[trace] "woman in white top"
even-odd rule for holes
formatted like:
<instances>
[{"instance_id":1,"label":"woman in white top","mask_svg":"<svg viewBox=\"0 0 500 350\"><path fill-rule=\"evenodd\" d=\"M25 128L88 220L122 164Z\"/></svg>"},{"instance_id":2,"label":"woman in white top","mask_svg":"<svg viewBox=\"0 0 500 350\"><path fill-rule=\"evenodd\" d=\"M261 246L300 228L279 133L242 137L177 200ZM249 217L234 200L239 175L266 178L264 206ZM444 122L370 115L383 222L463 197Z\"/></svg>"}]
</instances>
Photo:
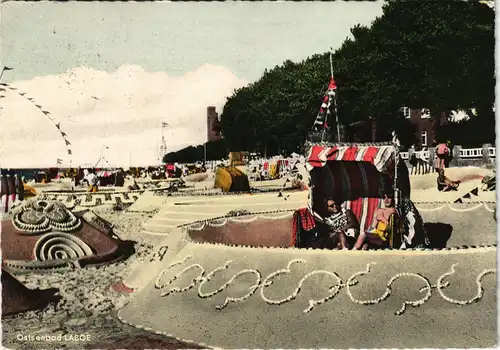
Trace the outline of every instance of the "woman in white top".
<instances>
[{"instance_id":1,"label":"woman in white top","mask_svg":"<svg viewBox=\"0 0 500 350\"><path fill-rule=\"evenodd\" d=\"M347 233L351 236L355 237L357 232L359 232L359 223L356 217L352 211L341 206L343 202L341 199L328 199L326 203L327 207L328 215L325 219L326 224L330 227L330 238L334 241L334 245L337 246L337 240L340 244L342 249L349 249L349 246L347 238Z\"/></svg>"}]
</instances>

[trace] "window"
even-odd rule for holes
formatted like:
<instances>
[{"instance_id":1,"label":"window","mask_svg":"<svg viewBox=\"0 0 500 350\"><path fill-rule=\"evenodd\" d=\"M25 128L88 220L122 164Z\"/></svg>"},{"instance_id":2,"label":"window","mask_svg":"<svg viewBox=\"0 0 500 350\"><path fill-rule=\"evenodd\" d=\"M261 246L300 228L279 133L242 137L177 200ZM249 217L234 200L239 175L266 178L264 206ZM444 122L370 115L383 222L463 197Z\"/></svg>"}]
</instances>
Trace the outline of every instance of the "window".
<instances>
[{"instance_id":1,"label":"window","mask_svg":"<svg viewBox=\"0 0 500 350\"><path fill-rule=\"evenodd\" d=\"M426 147L428 146L427 141L427 136L428 138L427 131L422 131L421 134L421 145L422 147Z\"/></svg>"},{"instance_id":2,"label":"window","mask_svg":"<svg viewBox=\"0 0 500 350\"><path fill-rule=\"evenodd\" d=\"M429 119L430 117L430 110L426 108L422 109L421 110L421 119Z\"/></svg>"},{"instance_id":3,"label":"window","mask_svg":"<svg viewBox=\"0 0 500 350\"><path fill-rule=\"evenodd\" d=\"M410 118L410 108L408 107L402 107L401 109L405 118Z\"/></svg>"}]
</instances>

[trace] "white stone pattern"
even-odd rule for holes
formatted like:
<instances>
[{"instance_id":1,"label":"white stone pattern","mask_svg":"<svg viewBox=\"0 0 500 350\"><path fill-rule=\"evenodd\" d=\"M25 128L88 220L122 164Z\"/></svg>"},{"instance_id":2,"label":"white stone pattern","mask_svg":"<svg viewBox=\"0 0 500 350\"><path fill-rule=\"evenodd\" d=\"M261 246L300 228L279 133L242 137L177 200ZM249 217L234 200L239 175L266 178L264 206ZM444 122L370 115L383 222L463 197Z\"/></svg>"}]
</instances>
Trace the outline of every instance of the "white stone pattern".
<instances>
[{"instance_id":1,"label":"white stone pattern","mask_svg":"<svg viewBox=\"0 0 500 350\"><path fill-rule=\"evenodd\" d=\"M243 223L248 223L260 219L275 220L288 218L293 216L294 208L289 210L280 210L252 213L250 213L238 216L230 217L227 216L223 217L218 217L206 220L194 222L179 226L186 227L188 230L197 231L203 230L206 226L219 227L224 227L228 222ZM494 204L496 207L496 203L492 202L472 202L477 203L474 207L465 207L470 205L470 203L461 204L457 204L449 202L413 202L419 212L429 212L438 211L447 208L455 212L469 212L484 208L490 212L494 212L496 210L489 207L488 204ZM417 204L438 204L438 206L434 208L419 207ZM271 214L277 214L279 213L284 213L281 215L268 215Z\"/></svg>"},{"instance_id":2,"label":"white stone pattern","mask_svg":"<svg viewBox=\"0 0 500 350\"><path fill-rule=\"evenodd\" d=\"M474 203L478 203L474 206L470 207L464 207L470 205L470 203L459 204L447 203L443 203L437 202L437 204L442 204L435 208L423 208L418 206L417 203L426 204L434 204L431 202L427 203L423 202L413 202L418 210L418 211L427 212L438 211L447 208L455 212L469 212L477 210L484 207L488 212L494 212L495 209L491 209L488 205L494 202L471 202Z\"/></svg>"},{"instance_id":3,"label":"white stone pattern","mask_svg":"<svg viewBox=\"0 0 500 350\"><path fill-rule=\"evenodd\" d=\"M12 220L13 226L20 232L28 234L35 234L44 233L53 230L65 232L71 232L77 230L81 224L81 220L70 211L58 202L49 202L41 200L28 202L15 213Z\"/></svg>"},{"instance_id":4,"label":"white stone pattern","mask_svg":"<svg viewBox=\"0 0 500 350\"><path fill-rule=\"evenodd\" d=\"M249 287L248 291L245 295L237 297L226 297L223 304L214 306L219 310L223 310L230 302L240 302L250 298L260 287L260 296L265 303L272 305L281 305L293 301L299 294L305 281L312 276L322 274L336 278L336 284L329 288L329 295L318 300L310 299L308 303L308 307L303 310L304 314L310 312L318 305L325 303L338 295L342 288L346 289L347 294L352 301L359 305L373 305L378 304L386 300L391 296L392 290L391 286L398 278L415 278L423 282L424 286L418 291L425 294L419 300L408 300L404 302L400 309L396 311L395 315L402 315L405 311L407 306L417 307L422 305L431 298L433 288L437 289L443 300L456 305L466 305L480 300L484 292L481 282L485 275L496 273L496 269L487 269L480 273L476 279L478 290L476 296L469 300L456 300L445 295L443 289L451 284L449 282L443 283L444 279L454 273L456 264L452 266L450 271L439 277L436 285L432 285L427 278L418 273L409 272L399 273L390 278L383 294L378 298L370 300L359 300L353 294L351 288L360 282L356 279L371 272L371 265L377 265L373 262L368 264L366 269L355 273L348 278L345 283L337 273L325 270L315 270L308 273L299 281L298 285L290 295L282 299L276 300L268 298L265 294L265 288L271 286L275 278L280 275L291 273L291 267L295 264L307 262L302 259L294 259L289 262L285 269L278 269L271 273L263 279L260 271L255 269L243 269L236 273L226 282L218 288L209 292L203 291L204 286L216 273L228 269L233 261L229 260L209 273L199 264L192 264L184 268L165 283L160 282L165 274L173 267L183 264L192 257L188 256L181 260L174 262L161 271L155 282L155 288L161 290L170 285L188 271L196 269L199 274L183 287L175 287L161 293L161 297L167 297L175 293L184 293L198 285L198 297L205 299L219 294L241 276L245 274L251 274L255 276L255 283Z\"/></svg>"},{"instance_id":5,"label":"white stone pattern","mask_svg":"<svg viewBox=\"0 0 500 350\"><path fill-rule=\"evenodd\" d=\"M248 191L223 192L218 190L212 190L198 189L183 191L173 191L170 189L151 189L151 190L155 196L182 197L186 197L219 196L228 196L245 195L251 193L253 194L279 192L294 189L293 187L286 187L286 182L284 186L278 185L273 185L263 186L259 185L258 188L252 188Z\"/></svg>"},{"instance_id":6,"label":"white stone pattern","mask_svg":"<svg viewBox=\"0 0 500 350\"><path fill-rule=\"evenodd\" d=\"M42 236L36 243L34 249L34 255L37 260L42 261L62 259L69 259L74 260L93 255L92 249L84 241L73 235L60 232L52 232Z\"/></svg>"},{"instance_id":7,"label":"white stone pattern","mask_svg":"<svg viewBox=\"0 0 500 350\"><path fill-rule=\"evenodd\" d=\"M228 222L241 223L249 223L254 221L263 219L268 220L277 220L281 219L290 218L293 216L294 211L290 210L281 215L265 215L271 213L282 213L283 211L268 212L258 213L251 213L247 215L244 215L232 217L223 217L211 219L204 221L192 223L187 225L187 229L193 231L199 231L203 230L206 226L217 227L221 227L225 226Z\"/></svg>"},{"instance_id":8,"label":"white stone pattern","mask_svg":"<svg viewBox=\"0 0 500 350\"><path fill-rule=\"evenodd\" d=\"M112 192L90 193L86 192L82 193L55 193L45 192L40 195L40 198L52 200L56 200L64 204L68 208L73 208L77 205L87 207L91 207L104 204L116 204L120 203L127 204L133 204L145 190L137 190L139 191L117 192Z\"/></svg>"}]
</instances>

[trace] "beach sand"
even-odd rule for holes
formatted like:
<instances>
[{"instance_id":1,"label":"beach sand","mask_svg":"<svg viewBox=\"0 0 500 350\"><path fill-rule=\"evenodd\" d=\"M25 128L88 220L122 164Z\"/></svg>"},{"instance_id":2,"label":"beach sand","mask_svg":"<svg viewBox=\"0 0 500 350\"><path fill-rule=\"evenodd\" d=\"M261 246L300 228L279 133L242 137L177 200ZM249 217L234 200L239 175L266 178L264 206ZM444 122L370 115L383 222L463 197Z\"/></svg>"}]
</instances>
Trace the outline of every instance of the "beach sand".
<instances>
[{"instance_id":1,"label":"beach sand","mask_svg":"<svg viewBox=\"0 0 500 350\"><path fill-rule=\"evenodd\" d=\"M182 338L224 347L353 347L484 346L492 346L493 332L496 340L496 309L492 308L495 296L495 277L486 276L482 287L486 290L484 300L464 310L435 296L419 309L408 308L405 322L392 313L401 306L401 295L397 300L367 308L351 303L344 289L337 299L308 314L302 313L312 295L309 290L295 302L275 307L255 296L243 303L231 304L220 313L213 307L224 299L208 301L195 297L198 288L166 298L158 298L159 291L153 288L153 280L167 264L190 255L208 271L232 259L238 260L237 267L261 270L263 277L276 269L284 268L283 263L295 258L304 258L308 263L300 268L301 274L323 268L340 273L344 280L355 272L363 270L368 262L376 261L384 277L376 285L373 294L356 291L365 298L374 298L382 294L388 278L408 267L430 279L432 284L456 262L461 266L458 286L466 289L449 289L455 299L470 299L475 293L474 280L483 269L495 267L495 248L451 254L437 252L429 255L390 255L374 252L358 256L315 251L278 251L223 247L187 243L177 226L224 215L233 210L256 212L304 207L308 200L308 191L284 193L282 198L276 193L205 196L157 196L146 190L127 211L113 211L109 205L91 209L114 224L116 232L121 239L136 241L136 254L124 261L99 268L89 267L68 272L46 272L14 275L30 288L59 288L63 299L59 304L40 311L33 311L3 319L3 346L13 349L40 349L46 347L46 343L18 341L17 334L89 334L92 340L81 345L71 342L51 343L49 347L96 348L100 344L123 344L123 337L163 348L194 347L172 338L158 335L148 340L152 332L122 324L116 317L117 310L129 305L119 312L123 320ZM435 188L436 174L410 176L414 202L452 202L480 185L480 179L463 182L457 192L441 193ZM373 329L355 337L351 329L382 313L378 328L382 332L377 335ZM298 281L271 288L269 295L276 299L288 295ZM482 168L448 169L447 176L454 179L459 173L484 175L490 173ZM478 191L478 195L464 201L496 201L495 192ZM116 292L110 288L113 283L122 281L137 291L130 294ZM206 180L189 183L199 190L210 189L214 181L209 176ZM277 188L285 184L283 179L257 184L263 188ZM205 290L211 290L236 271L232 268ZM170 247L162 260L150 261L162 246ZM238 297L245 294L249 284L231 286ZM311 279L312 284L324 289L330 282ZM50 188L63 188L68 185L52 183ZM409 284L423 287L415 277ZM310 334L317 330L321 335L312 339ZM266 328L272 323L276 328L270 333ZM423 293L405 292L415 298ZM453 245L471 244L453 240ZM483 329L479 335L470 329ZM347 320L340 325L338 319ZM436 330L423 335L431 328ZM446 219L455 220L451 214ZM422 340L428 334L428 342ZM154 343L159 339L165 343ZM175 286L182 286L180 280Z\"/></svg>"}]
</instances>

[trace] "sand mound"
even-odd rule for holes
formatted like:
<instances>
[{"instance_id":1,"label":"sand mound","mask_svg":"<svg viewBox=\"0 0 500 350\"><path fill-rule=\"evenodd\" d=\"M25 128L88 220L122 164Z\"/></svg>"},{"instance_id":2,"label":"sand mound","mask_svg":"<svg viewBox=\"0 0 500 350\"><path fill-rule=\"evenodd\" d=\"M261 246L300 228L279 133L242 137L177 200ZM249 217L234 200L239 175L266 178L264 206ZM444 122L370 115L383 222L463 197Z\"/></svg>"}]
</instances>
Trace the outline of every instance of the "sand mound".
<instances>
[{"instance_id":1,"label":"sand mound","mask_svg":"<svg viewBox=\"0 0 500 350\"><path fill-rule=\"evenodd\" d=\"M33 269L68 268L76 265L83 266L91 264L101 264L123 258L133 253L133 249L128 242L122 241L113 235L112 225L108 222L92 212L72 213L57 202L35 201L29 202L15 214L13 220L2 220L2 240L1 244L3 263L11 269L29 270Z\"/></svg>"},{"instance_id":2,"label":"sand mound","mask_svg":"<svg viewBox=\"0 0 500 350\"><path fill-rule=\"evenodd\" d=\"M418 204L417 208L422 216L433 248L492 245L496 243L496 222L494 218L495 204L465 203L463 204ZM289 247L293 245L292 210L288 214L282 213L259 215L258 214L210 220L202 224L197 223L188 227L188 235L194 242L259 247Z\"/></svg>"},{"instance_id":3,"label":"sand mound","mask_svg":"<svg viewBox=\"0 0 500 350\"><path fill-rule=\"evenodd\" d=\"M96 349L118 350L121 349L163 349L167 350L186 349L201 349L203 348L195 344L188 344L177 341L174 339L164 337L160 335L147 334L123 337L109 341L104 341L92 344L91 348Z\"/></svg>"},{"instance_id":4,"label":"sand mound","mask_svg":"<svg viewBox=\"0 0 500 350\"><path fill-rule=\"evenodd\" d=\"M373 252L341 252L303 250L242 248L195 244L191 243L185 246L172 263L166 262L163 270L118 313L122 321L160 333L170 333L177 337L224 348L332 348L381 348L397 348L492 347L496 342L496 278L492 273L496 265L496 249L478 249L471 255L468 251L406 252L397 251ZM377 327L366 327L366 320L377 320ZM434 286L440 282L448 283L437 291ZM377 263L367 271L368 263ZM484 291L478 290L476 278ZM477 329L481 329L481 337L477 337Z\"/></svg>"},{"instance_id":5,"label":"sand mound","mask_svg":"<svg viewBox=\"0 0 500 350\"><path fill-rule=\"evenodd\" d=\"M208 222L199 230L193 229L189 231L189 236L193 241L201 243L217 243L229 245L251 246L258 247L282 247L284 248L293 246L292 222L292 218L270 220L262 219L249 222L244 222L250 219L244 215L239 223L237 219L232 217L230 222L226 219L215 220Z\"/></svg>"},{"instance_id":6,"label":"sand mound","mask_svg":"<svg viewBox=\"0 0 500 350\"><path fill-rule=\"evenodd\" d=\"M445 172L446 176L453 180L460 180L464 182L477 181L478 185L482 178L491 172L490 170L478 167L450 167L452 168L447 168ZM410 181L411 185L412 193L416 191L421 190L435 189L438 194L436 181L438 174L436 173L429 173L431 174L420 175L416 175L410 176Z\"/></svg>"},{"instance_id":7,"label":"sand mound","mask_svg":"<svg viewBox=\"0 0 500 350\"><path fill-rule=\"evenodd\" d=\"M227 215L232 210L245 210L249 212L258 212L293 209L304 207L307 203L308 191L284 192L283 197L278 197L278 193L267 193L251 194L233 195L170 197L164 197L165 201L158 213L144 224L144 229L151 232L162 233L170 232L176 227L202 220L205 220Z\"/></svg>"},{"instance_id":8,"label":"sand mound","mask_svg":"<svg viewBox=\"0 0 500 350\"><path fill-rule=\"evenodd\" d=\"M207 180L209 176L209 174L207 173L197 173L199 174L194 174L186 176L182 179L187 182L203 182Z\"/></svg>"},{"instance_id":9,"label":"sand mound","mask_svg":"<svg viewBox=\"0 0 500 350\"><path fill-rule=\"evenodd\" d=\"M153 192L147 191L142 194L139 197L128 209L128 211L133 212L139 212L152 211L156 209L161 206L164 200L161 196L156 196Z\"/></svg>"},{"instance_id":10,"label":"sand mound","mask_svg":"<svg viewBox=\"0 0 500 350\"><path fill-rule=\"evenodd\" d=\"M2 314L6 316L30 310L41 309L45 308L48 304L58 302L61 298L55 294L59 291L54 288L43 290L31 290L26 287L9 273L6 270L2 269L1 283L2 285Z\"/></svg>"}]
</instances>

